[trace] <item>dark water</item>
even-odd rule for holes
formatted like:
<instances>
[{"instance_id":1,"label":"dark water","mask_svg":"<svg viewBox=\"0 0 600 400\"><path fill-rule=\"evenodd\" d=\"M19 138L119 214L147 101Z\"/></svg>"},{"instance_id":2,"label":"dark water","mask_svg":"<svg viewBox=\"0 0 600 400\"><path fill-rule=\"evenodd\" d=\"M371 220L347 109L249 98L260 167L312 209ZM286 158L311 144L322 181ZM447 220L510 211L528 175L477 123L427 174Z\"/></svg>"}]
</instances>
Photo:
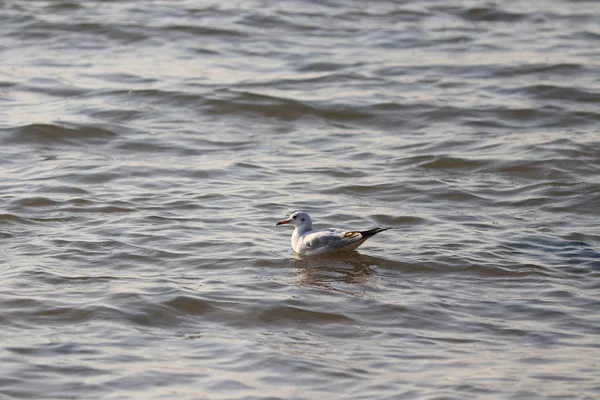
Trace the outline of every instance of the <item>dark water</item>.
<instances>
[{"instance_id":1,"label":"dark water","mask_svg":"<svg viewBox=\"0 0 600 400\"><path fill-rule=\"evenodd\" d=\"M600 393L600 3L593 1L502 2L436 1L313 2L89 1L0 1L0 324L0 398L5 399L414 399L599 399ZM286 212L299 209L310 212L316 225L364 229L378 225L398 228L373 237L356 255L304 260L293 255L289 243L290 230L273 225Z\"/></svg>"}]
</instances>

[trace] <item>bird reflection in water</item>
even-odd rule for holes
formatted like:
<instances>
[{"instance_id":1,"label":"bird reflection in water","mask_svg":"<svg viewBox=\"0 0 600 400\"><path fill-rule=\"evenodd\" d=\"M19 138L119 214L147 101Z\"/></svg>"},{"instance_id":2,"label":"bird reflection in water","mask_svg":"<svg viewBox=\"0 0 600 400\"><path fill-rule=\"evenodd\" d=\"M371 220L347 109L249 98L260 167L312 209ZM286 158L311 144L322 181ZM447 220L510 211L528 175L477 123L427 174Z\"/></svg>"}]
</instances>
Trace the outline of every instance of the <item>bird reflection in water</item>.
<instances>
[{"instance_id":1,"label":"bird reflection in water","mask_svg":"<svg viewBox=\"0 0 600 400\"><path fill-rule=\"evenodd\" d=\"M299 285L326 288L356 295L357 293L344 285L362 285L369 284L376 268L387 260L375 257L363 255L357 252L353 251L345 253L324 257L302 257L295 255L293 264Z\"/></svg>"}]
</instances>

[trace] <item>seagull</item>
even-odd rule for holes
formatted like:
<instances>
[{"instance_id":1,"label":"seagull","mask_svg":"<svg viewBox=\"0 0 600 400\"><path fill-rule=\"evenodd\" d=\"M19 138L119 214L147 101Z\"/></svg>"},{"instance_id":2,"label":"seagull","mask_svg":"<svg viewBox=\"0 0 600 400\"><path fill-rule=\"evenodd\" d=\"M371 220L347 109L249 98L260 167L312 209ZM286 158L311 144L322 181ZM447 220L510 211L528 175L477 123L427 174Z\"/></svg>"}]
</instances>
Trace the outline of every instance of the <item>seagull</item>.
<instances>
[{"instance_id":1,"label":"seagull","mask_svg":"<svg viewBox=\"0 0 600 400\"><path fill-rule=\"evenodd\" d=\"M391 229L378 227L364 231L350 231L341 229L331 228L320 230L313 230L312 225L312 221L309 215L302 211L296 211L290 215L287 219L277 222L276 226L289 224L295 227L294 231L291 237L291 244L294 251L300 255L320 255L354 250L368 239L376 234Z\"/></svg>"}]
</instances>

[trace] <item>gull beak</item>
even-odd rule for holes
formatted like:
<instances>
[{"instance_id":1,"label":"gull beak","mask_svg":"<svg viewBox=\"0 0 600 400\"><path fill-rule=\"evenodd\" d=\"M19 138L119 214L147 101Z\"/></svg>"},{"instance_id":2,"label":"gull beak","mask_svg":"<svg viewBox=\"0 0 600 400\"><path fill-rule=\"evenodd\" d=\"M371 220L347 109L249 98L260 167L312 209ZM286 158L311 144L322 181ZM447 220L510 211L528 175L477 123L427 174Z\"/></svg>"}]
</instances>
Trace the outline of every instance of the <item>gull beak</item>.
<instances>
[{"instance_id":1,"label":"gull beak","mask_svg":"<svg viewBox=\"0 0 600 400\"><path fill-rule=\"evenodd\" d=\"M287 224L291 223L290 222L289 220L283 220L278 222L277 221L276 226Z\"/></svg>"}]
</instances>

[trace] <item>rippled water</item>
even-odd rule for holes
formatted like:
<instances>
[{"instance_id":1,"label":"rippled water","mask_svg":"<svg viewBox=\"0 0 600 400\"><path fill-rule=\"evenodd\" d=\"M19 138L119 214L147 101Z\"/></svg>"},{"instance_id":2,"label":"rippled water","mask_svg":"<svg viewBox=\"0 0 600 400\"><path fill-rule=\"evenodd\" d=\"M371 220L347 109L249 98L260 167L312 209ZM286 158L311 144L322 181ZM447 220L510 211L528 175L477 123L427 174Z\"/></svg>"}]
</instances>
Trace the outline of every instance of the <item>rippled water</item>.
<instances>
[{"instance_id":1,"label":"rippled water","mask_svg":"<svg viewBox=\"0 0 600 400\"><path fill-rule=\"evenodd\" d=\"M0 398L338 399L599 398L600 394L600 4L594 1L496 2L468 1L275 2L123 1L0 1L0 199L0 311ZM366 229L377 225L397 228L374 237L351 256L301 259L291 253L288 228L273 226L286 212L298 209L310 212L316 225Z\"/></svg>"}]
</instances>

